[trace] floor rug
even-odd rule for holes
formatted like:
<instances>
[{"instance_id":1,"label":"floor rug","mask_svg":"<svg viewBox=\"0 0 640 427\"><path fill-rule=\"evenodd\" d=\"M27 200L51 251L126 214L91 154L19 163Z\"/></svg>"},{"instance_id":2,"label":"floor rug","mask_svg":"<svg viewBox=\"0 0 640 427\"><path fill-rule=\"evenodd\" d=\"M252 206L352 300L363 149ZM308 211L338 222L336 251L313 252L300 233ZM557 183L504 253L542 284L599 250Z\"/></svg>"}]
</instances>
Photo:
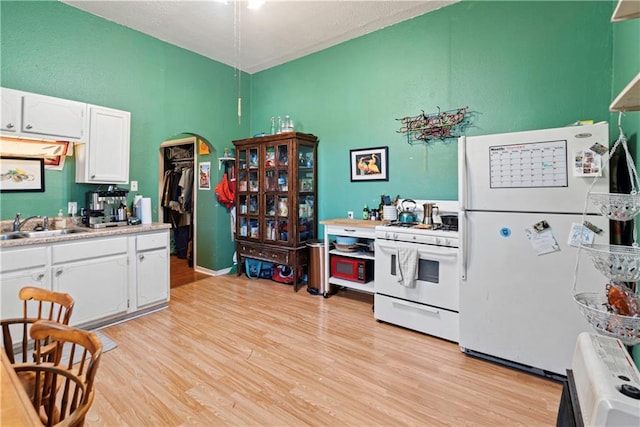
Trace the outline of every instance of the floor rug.
<instances>
[{"instance_id":1,"label":"floor rug","mask_svg":"<svg viewBox=\"0 0 640 427\"><path fill-rule=\"evenodd\" d=\"M93 333L99 338L103 345L102 352L103 354L117 347L117 344L98 330L94 330ZM66 364L69 359L69 353L70 349L69 346L65 346L62 357L62 364ZM73 362L74 364L79 362L81 357L81 352L77 352L79 353L74 354L74 358Z\"/></svg>"}]
</instances>

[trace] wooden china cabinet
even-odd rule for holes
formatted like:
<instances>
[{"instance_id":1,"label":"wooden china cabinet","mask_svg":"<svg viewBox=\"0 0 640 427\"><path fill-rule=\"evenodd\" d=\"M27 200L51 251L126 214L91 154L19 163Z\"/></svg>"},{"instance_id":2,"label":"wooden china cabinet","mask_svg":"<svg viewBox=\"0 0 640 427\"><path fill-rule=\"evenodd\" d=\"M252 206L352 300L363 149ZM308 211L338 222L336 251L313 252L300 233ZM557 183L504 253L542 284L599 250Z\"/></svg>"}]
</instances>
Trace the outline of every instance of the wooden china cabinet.
<instances>
[{"instance_id":1,"label":"wooden china cabinet","mask_svg":"<svg viewBox=\"0 0 640 427\"><path fill-rule=\"evenodd\" d=\"M294 284L294 291L298 290L303 268L309 261L309 252L306 241L317 238L317 173L316 164L318 139L314 135L297 132L289 132L279 134L233 141L236 151L236 233L238 265L238 276L243 272L246 257L288 266L293 270Z\"/></svg>"}]
</instances>

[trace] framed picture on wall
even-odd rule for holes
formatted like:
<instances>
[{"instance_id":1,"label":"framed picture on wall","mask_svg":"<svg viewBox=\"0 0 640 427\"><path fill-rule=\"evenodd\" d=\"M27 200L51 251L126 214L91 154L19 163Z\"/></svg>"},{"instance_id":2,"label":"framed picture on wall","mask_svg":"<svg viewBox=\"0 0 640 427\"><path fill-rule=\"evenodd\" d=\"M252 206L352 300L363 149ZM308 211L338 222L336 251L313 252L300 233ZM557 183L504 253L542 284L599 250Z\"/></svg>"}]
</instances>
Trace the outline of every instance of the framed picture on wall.
<instances>
[{"instance_id":1,"label":"framed picture on wall","mask_svg":"<svg viewBox=\"0 0 640 427\"><path fill-rule=\"evenodd\" d=\"M376 147L374 148L358 149L350 150L350 161L351 181L388 181L389 177L388 164L388 147Z\"/></svg>"},{"instance_id":2,"label":"framed picture on wall","mask_svg":"<svg viewBox=\"0 0 640 427\"><path fill-rule=\"evenodd\" d=\"M31 158L9 157L2 156L0 159L0 192L45 192L44 177L44 160L41 158Z\"/></svg>"},{"instance_id":3,"label":"framed picture on wall","mask_svg":"<svg viewBox=\"0 0 640 427\"><path fill-rule=\"evenodd\" d=\"M211 189L210 176L211 166L211 162L200 162L199 165L199 190L207 190Z\"/></svg>"}]
</instances>

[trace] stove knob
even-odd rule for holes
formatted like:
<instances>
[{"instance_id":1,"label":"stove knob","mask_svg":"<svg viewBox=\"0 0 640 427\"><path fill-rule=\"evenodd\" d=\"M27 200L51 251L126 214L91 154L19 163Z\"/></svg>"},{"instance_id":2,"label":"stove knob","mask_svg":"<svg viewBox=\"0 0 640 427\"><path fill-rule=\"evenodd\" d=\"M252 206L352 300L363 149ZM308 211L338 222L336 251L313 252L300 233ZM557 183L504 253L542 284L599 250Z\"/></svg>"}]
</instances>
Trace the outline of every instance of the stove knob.
<instances>
[{"instance_id":1,"label":"stove knob","mask_svg":"<svg viewBox=\"0 0 640 427\"><path fill-rule=\"evenodd\" d=\"M628 384L623 384L620 389L620 392L625 395L631 398L640 400L640 389L632 385Z\"/></svg>"},{"instance_id":2,"label":"stove knob","mask_svg":"<svg viewBox=\"0 0 640 427\"><path fill-rule=\"evenodd\" d=\"M393 239L396 240L398 240L399 236L398 233L394 233L393 235Z\"/></svg>"},{"instance_id":3,"label":"stove knob","mask_svg":"<svg viewBox=\"0 0 640 427\"><path fill-rule=\"evenodd\" d=\"M417 238L415 235L411 237L413 238L412 239L415 241Z\"/></svg>"},{"instance_id":4,"label":"stove knob","mask_svg":"<svg viewBox=\"0 0 640 427\"><path fill-rule=\"evenodd\" d=\"M451 244L450 238L449 240L448 238L444 240L445 247L446 246L450 246Z\"/></svg>"},{"instance_id":5,"label":"stove knob","mask_svg":"<svg viewBox=\"0 0 640 427\"><path fill-rule=\"evenodd\" d=\"M438 245L442 244L441 243L441 239L438 237L435 238L435 243Z\"/></svg>"}]
</instances>

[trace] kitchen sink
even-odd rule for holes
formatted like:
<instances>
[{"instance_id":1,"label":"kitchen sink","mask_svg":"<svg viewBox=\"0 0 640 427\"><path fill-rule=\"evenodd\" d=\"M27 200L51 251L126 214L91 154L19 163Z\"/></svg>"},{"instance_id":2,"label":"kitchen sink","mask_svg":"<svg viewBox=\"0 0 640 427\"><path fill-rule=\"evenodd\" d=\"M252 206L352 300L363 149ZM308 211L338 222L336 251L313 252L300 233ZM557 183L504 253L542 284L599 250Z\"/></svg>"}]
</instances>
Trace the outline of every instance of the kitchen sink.
<instances>
[{"instance_id":1,"label":"kitchen sink","mask_svg":"<svg viewBox=\"0 0 640 427\"><path fill-rule=\"evenodd\" d=\"M19 232L11 232L9 233L4 233L0 234L0 241L18 239L24 238L26 237L23 233Z\"/></svg>"},{"instance_id":2,"label":"kitchen sink","mask_svg":"<svg viewBox=\"0 0 640 427\"><path fill-rule=\"evenodd\" d=\"M71 229L51 230L31 231L22 231L12 232L0 234L0 241L7 240L19 239L28 238L42 238L67 235L79 233L83 233L88 232L85 230L73 228Z\"/></svg>"},{"instance_id":3,"label":"kitchen sink","mask_svg":"<svg viewBox=\"0 0 640 427\"><path fill-rule=\"evenodd\" d=\"M58 236L79 233L83 233L87 230L78 229L72 228L74 229L49 230L33 231L26 231L20 232L24 237L31 238L38 238Z\"/></svg>"}]
</instances>

